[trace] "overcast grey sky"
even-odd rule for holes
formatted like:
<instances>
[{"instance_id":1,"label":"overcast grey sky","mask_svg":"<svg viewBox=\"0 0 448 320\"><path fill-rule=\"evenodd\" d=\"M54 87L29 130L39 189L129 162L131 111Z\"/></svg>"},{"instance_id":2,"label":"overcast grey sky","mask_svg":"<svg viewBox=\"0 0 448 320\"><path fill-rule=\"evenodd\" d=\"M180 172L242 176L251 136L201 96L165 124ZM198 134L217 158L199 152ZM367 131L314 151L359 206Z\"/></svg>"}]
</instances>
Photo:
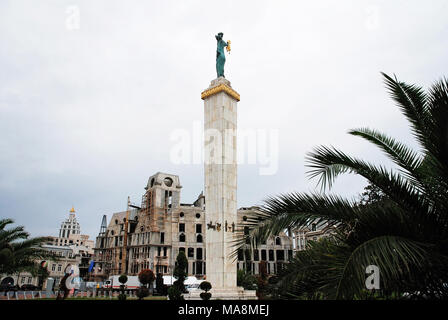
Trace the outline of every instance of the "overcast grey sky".
<instances>
[{"instance_id":1,"label":"overcast grey sky","mask_svg":"<svg viewBox=\"0 0 448 320\"><path fill-rule=\"evenodd\" d=\"M136 202L140 202L148 177L158 171L179 174L182 185L182 202L192 202L203 189L203 165L177 165L170 162L171 134L176 129L192 130L193 122L202 121L203 105L200 94L215 76L215 34L222 31L226 40L232 40L232 49L225 66L226 77L241 96L238 112L239 128L279 129L279 165L277 174L261 176L257 165L239 165L238 206L256 205L266 196L288 191L314 191L317 183L306 178L305 155L316 145L333 145L349 153L377 163L387 163L381 153L367 143L346 133L348 129L364 126L376 128L415 146L406 122L385 91L380 72L394 73L402 80L426 87L447 73L448 1L209 1L194 1L28 0L1 0L0 8L0 217L12 217L34 235L56 235L59 225L74 205L83 232L95 237L99 230L102 215L124 210L128 194ZM366 183L357 177L341 177L332 191L352 197L360 192Z\"/></svg>"}]
</instances>

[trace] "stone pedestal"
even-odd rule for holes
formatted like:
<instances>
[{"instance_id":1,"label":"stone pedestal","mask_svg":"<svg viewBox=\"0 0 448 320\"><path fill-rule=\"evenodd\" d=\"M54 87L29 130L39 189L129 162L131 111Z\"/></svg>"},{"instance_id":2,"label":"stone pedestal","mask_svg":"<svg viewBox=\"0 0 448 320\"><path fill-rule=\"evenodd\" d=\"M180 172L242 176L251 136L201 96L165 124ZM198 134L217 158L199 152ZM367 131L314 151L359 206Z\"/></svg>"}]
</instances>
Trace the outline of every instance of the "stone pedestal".
<instances>
[{"instance_id":1,"label":"stone pedestal","mask_svg":"<svg viewBox=\"0 0 448 320\"><path fill-rule=\"evenodd\" d=\"M237 103L240 99L239 95L231 86L230 82L223 77L211 81L210 87L203 91L201 97L204 101L204 131L205 143L204 147L205 177L206 261L206 280L212 284L212 299L256 299L255 291L245 291L236 284L237 274L236 259L232 254L235 248L232 244L236 234L237 222L237 143L236 135L237 123ZM196 293L187 296L193 298Z\"/></svg>"}]
</instances>

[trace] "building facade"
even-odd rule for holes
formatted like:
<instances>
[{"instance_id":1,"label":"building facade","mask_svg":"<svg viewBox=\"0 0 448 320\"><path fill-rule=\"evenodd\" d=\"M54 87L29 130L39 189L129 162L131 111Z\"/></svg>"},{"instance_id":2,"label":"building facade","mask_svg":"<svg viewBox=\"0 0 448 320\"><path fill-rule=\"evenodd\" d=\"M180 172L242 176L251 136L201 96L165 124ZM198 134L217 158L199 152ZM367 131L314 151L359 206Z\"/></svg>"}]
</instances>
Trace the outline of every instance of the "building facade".
<instances>
[{"instance_id":1,"label":"building facade","mask_svg":"<svg viewBox=\"0 0 448 320\"><path fill-rule=\"evenodd\" d=\"M313 222L307 226L299 228L292 230L293 239L294 245L294 250L299 251L306 250L307 246L310 241L317 241L323 238L331 237L335 231L335 226L327 222Z\"/></svg>"},{"instance_id":2,"label":"building facade","mask_svg":"<svg viewBox=\"0 0 448 320\"><path fill-rule=\"evenodd\" d=\"M187 274L203 278L206 272L206 265L205 261L206 253L205 246L206 228L232 228L232 226L218 226L210 221L205 221L205 198L202 192L193 203L181 203L181 187L179 176L159 172L149 178L140 205L135 205L128 202L128 210L122 212L114 213L108 223L104 216L100 231L96 240L94 260L95 264L93 275L96 280L104 280L110 276L125 273L129 275L136 275L142 270L148 268L164 275L172 275L174 269L175 261L179 251L184 251L188 261ZM269 270L274 273L278 256L282 264L293 250L292 238L282 234L279 239L270 241L261 247L259 256L254 256L249 269L247 260L238 262L238 268L243 268L254 273L258 273L258 263L266 250L266 259L270 265ZM257 207L243 208L238 210L238 221L243 222L244 217L250 215ZM274 250L279 255L270 256L270 250ZM282 256L281 250L285 251Z\"/></svg>"}]
</instances>

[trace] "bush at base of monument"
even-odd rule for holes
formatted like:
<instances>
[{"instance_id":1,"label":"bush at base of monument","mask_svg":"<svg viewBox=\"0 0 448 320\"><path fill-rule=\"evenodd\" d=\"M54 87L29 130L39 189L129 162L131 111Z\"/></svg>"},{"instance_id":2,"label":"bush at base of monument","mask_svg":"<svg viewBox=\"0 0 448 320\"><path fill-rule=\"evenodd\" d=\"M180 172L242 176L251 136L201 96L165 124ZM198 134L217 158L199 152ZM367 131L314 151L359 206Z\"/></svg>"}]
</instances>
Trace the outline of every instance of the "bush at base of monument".
<instances>
[{"instance_id":1,"label":"bush at base of monument","mask_svg":"<svg viewBox=\"0 0 448 320\"><path fill-rule=\"evenodd\" d=\"M126 294L122 293L121 292L118 296L118 300L122 300L122 301L127 299L127 298Z\"/></svg>"},{"instance_id":2,"label":"bush at base of monument","mask_svg":"<svg viewBox=\"0 0 448 320\"><path fill-rule=\"evenodd\" d=\"M126 300L127 297L125 293L124 292L125 288L125 284L128 280L128 277L124 274L123 274L119 277L118 281L121 283L120 287L121 291L118 297L118 300ZM112 294L112 293L113 292L109 293Z\"/></svg>"},{"instance_id":3,"label":"bush at base of monument","mask_svg":"<svg viewBox=\"0 0 448 320\"><path fill-rule=\"evenodd\" d=\"M199 287L200 289L205 291L200 294L201 299L204 300L210 300L212 294L208 292L212 287L211 283L207 281L204 281L200 283Z\"/></svg>"},{"instance_id":4,"label":"bush at base of monument","mask_svg":"<svg viewBox=\"0 0 448 320\"><path fill-rule=\"evenodd\" d=\"M119 282L124 285L128 280L128 277L124 274L122 274L118 279Z\"/></svg>"},{"instance_id":5,"label":"bush at base of monument","mask_svg":"<svg viewBox=\"0 0 448 320\"><path fill-rule=\"evenodd\" d=\"M149 290L146 286L154 281L155 277L153 271L149 269L144 269L139 273L138 278L140 282L142 285L137 291L137 297L141 300L145 297L149 295Z\"/></svg>"},{"instance_id":6,"label":"bush at base of monument","mask_svg":"<svg viewBox=\"0 0 448 320\"><path fill-rule=\"evenodd\" d=\"M147 287L143 287L143 286L139 288L136 293L137 297L141 300L146 297L149 296L149 289Z\"/></svg>"},{"instance_id":7,"label":"bush at base of monument","mask_svg":"<svg viewBox=\"0 0 448 320\"><path fill-rule=\"evenodd\" d=\"M145 286L148 284L153 282L155 278L153 271L149 269L144 269L138 274L138 278L141 284L142 284Z\"/></svg>"},{"instance_id":8,"label":"bush at base of monument","mask_svg":"<svg viewBox=\"0 0 448 320\"><path fill-rule=\"evenodd\" d=\"M180 293L180 294L188 292L185 288L184 282L188 274L187 273L188 260L187 259L184 252L180 251L176 259L176 265L173 273L174 277L178 280L174 281L172 288L173 287L175 287ZM177 295L172 295L175 296Z\"/></svg>"},{"instance_id":9,"label":"bush at base of monument","mask_svg":"<svg viewBox=\"0 0 448 320\"><path fill-rule=\"evenodd\" d=\"M172 285L168 290L168 294L169 300L184 300L184 296L183 298L182 293L176 286Z\"/></svg>"}]
</instances>

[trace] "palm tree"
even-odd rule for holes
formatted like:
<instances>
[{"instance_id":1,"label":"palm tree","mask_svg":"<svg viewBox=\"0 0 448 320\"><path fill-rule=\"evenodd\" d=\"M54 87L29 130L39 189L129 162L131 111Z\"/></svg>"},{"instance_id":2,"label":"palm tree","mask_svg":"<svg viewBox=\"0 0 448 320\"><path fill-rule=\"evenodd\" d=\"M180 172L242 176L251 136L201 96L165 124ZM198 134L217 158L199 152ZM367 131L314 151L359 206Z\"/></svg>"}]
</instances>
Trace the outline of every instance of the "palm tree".
<instances>
[{"instance_id":1,"label":"palm tree","mask_svg":"<svg viewBox=\"0 0 448 320\"><path fill-rule=\"evenodd\" d=\"M11 219L0 219L0 274L12 274L27 271L37 275L40 271L39 259L48 259L57 260L49 251L44 250L40 245L49 239L45 237L29 238L29 234L25 231L23 225L8 229L6 227L15 222Z\"/></svg>"},{"instance_id":2,"label":"palm tree","mask_svg":"<svg viewBox=\"0 0 448 320\"><path fill-rule=\"evenodd\" d=\"M375 165L348 155L333 147L320 146L314 149L307 157L310 178L316 178L324 191L331 186L338 175L345 173L352 173L364 177L371 185L382 193L387 200L361 206L357 201L323 193L306 194L294 192L271 197L264 201L261 212L248 219L250 233L237 244L241 247L248 240L254 246L285 229L291 229L325 221L336 226L335 237L309 244L308 250L298 253L281 276L285 292L294 297L341 299L366 298L365 282L367 265L379 266L382 291L374 293L387 297L391 294L402 296L404 292L433 297L448 297L448 79L437 81L427 92L415 85L408 85L383 73L386 86L391 96L409 122L413 134L421 150L416 151L391 137L370 128L350 129L349 134L365 139L379 148L397 165L398 169L389 169L382 165Z\"/></svg>"}]
</instances>

